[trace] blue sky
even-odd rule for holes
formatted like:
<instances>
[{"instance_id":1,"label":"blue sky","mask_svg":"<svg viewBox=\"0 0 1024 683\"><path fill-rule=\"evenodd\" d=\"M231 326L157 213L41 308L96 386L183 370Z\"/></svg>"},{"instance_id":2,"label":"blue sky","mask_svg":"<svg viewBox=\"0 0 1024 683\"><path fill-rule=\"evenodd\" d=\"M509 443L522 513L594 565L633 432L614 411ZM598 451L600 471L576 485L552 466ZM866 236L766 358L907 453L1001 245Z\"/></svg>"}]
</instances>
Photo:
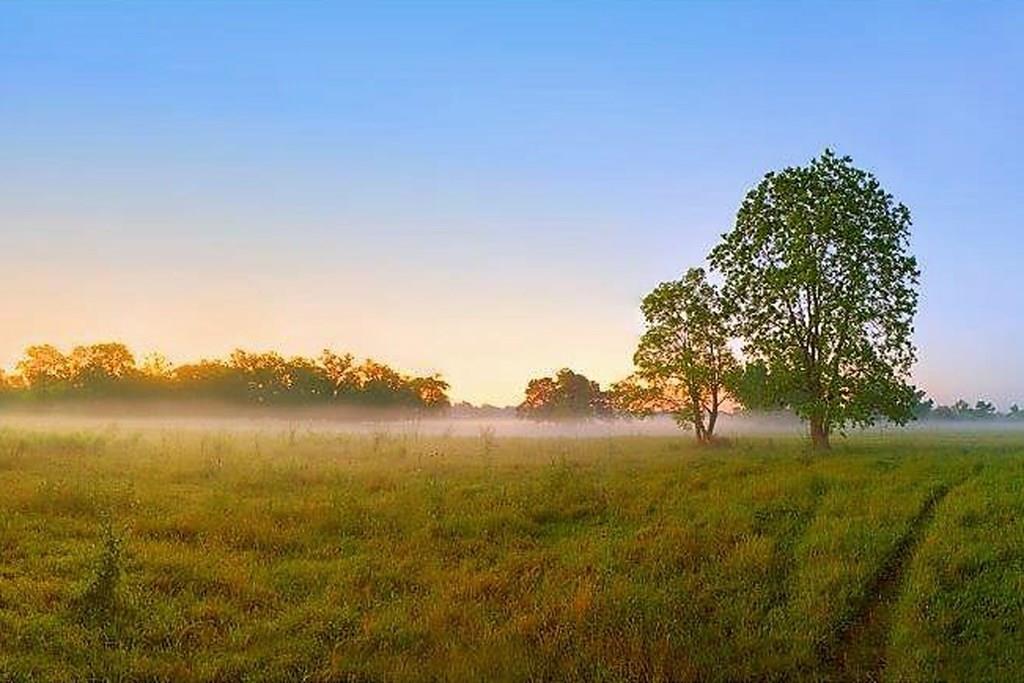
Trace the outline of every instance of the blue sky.
<instances>
[{"instance_id":1,"label":"blue sky","mask_svg":"<svg viewBox=\"0 0 1024 683\"><path fill-rule=\"evenodd\" d=\"M312 354L327 345L450 378L456 399L515 402L529 377L568 365L604 382L626 375L639 326L638 302L652 286L699 262L732 220L743 193L771 168L804 162L830 145L870 170L914 213L913 246L925 270L916 338L921 351L915 379L944 402L960 396L1024 401L1024 305L1021 301L1020 189L1024 176L1024 5L1017 3L279 3L19 3L0 7L0 228L3 236L0 365L11 365L27 343L122 339L141 352L161 348L177 361L246 346Z\"/></svg>"}]
</instances>

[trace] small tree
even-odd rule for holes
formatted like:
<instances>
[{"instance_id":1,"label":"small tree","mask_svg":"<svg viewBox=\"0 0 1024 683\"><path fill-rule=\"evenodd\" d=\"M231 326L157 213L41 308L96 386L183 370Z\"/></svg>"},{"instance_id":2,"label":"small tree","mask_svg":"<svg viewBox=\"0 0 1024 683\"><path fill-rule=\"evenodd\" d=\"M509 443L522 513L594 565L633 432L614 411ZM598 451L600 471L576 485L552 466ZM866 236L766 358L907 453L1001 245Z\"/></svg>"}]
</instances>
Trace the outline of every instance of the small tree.
<instances>
[{"instance_id":1,"label":"small tree","mask_svg":"<svg viewBox=\"0 0 1024 683\"><path fill-rule=\"evenodd\" d=\"M450 400L447 394L450 387L449 383L445 381L438 375L424 377L417 377L411 380L410 387L420 401L423 408L431 410L443 410L450 407Z\"/></svg>"},{"instance_id":2,"label":"small tree","mask_svg":"<svg viewBox=\"0 0 1024 683\"><path fill-rule=\"evenodd\" d=\"M901 424L910 419L915 402L914 388L907 381L916 352L911 340L917 303L918 266L908 251L910 211L882 189L874 176L853 166L851 160L827 150L808 165L770 173L743 200L734 227L711 253L710 262L725 276L725 295L737 308L737 327L747 358L764 363L787 404L810 423L811 440L816 448L829 448L829 433L846 425L870 425L880 416Z\"/></svg>"},{"instance_id":3,"label":"small tree","mask_svg":"<svg viewBox=\"0 0 1024 683\"><path fill-rule=\"evenodd\" d=\"M524 401L516 409L519 416L539 420L549 420L599 417L607 414L607 399L597 383L565 367L553 377L542 377L531 380L527 385Z\"/></svg>"},{"instance_id":4,"label":"small tree","mask_svg":"<svg viewBox=\"0 0 1024 683\"><path fill-rule=\"evenodd\" d=\"M616 385L615 392L620 406L633 413L667 410L672 413L678 424L692 427L698 442L705 443L712 441L721 406L727 399L727 383L739 367L728 345L729 335L728 317L720 293L707 280L703 269L691 267L680 280L662 283L646 296L641 305L646 327L634 357L637 372L630 381Z\"/></svg>"}]
</instances>

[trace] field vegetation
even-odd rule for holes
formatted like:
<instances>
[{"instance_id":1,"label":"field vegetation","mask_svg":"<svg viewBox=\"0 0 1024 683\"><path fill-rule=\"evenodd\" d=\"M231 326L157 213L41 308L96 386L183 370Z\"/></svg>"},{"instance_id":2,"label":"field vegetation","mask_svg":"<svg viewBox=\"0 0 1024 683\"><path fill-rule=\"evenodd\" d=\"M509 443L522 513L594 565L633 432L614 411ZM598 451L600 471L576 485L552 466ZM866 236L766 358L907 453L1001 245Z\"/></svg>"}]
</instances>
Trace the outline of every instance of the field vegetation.
<instances>
[{"instance_id":1,"label":"field vegetation","mask_svg":"<svg viewBox=\"0 0 1024 683\"><path fill-rule=\"evenodd\" d=\"M1024 676L1021 578L1024 574L1024 444L1013 434L859 437L838 442L830 455L813 454L799 439L748 439L706 448L681 438L515 439L483 431L477 438L298 432L119 431L0 431L0 680L39 680L511 680L949 680L1012 679Z\"/></svg>"}]
</instances>

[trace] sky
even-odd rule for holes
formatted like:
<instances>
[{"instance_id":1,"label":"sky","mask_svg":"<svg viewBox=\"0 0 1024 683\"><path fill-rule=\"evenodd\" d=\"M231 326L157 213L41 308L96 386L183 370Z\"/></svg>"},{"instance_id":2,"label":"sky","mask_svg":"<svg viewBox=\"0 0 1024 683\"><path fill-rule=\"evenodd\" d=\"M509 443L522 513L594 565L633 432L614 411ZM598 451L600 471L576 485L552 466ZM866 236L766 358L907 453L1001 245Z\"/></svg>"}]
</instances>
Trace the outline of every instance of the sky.
<instances>
[{"instance_id":1,"label":"sky","mask_svg":"<svg viewBox=\"0 0 1024 683\"><path fill-rule=\"evenodd\" d=\"M962 397L1024 402L1021 188L1024 180L1024 3L724 2L109 3L24 1L0 4L0 366L11 367L28 344L126 341L139 355L158 349L175 361L225 355L235 347L311 355L326 347L372 357L410 372L444 374L457 401L518 403L528 379L568 366L604 383L626 376L641 326L639 303L646 291L702 262L721 234L731 228L741 197L769 170L806 162L828 145L870 171L913 212L912 247L923 268L914 380L943 403Z\"/></svg>"}]
</instances>

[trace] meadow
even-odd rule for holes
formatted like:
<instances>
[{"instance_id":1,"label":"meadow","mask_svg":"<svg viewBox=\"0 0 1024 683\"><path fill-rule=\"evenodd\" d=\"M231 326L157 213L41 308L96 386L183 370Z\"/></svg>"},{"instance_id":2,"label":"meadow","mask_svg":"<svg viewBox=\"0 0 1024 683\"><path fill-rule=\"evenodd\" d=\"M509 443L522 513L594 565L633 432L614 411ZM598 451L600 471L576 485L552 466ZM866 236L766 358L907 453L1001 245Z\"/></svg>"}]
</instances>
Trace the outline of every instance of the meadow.
<instances>
[{"instance_id":1,"label":"meadow","mask_svg":"<svg viewBox=\"0 0 1024 683\"><path fill-rule=\"evenodd\" d=\"M1002 680L1024 678L1024 434L865 434L838 441L830 454L811 454L801 440L785 437L744 437L716 447L696 447L688 437L530 438L394 434L382 430L361 435L295 430L237 432L100 429L67 431L0 429L0 681L230 681L390 681Z\"/></svg>"}]
</instances>

